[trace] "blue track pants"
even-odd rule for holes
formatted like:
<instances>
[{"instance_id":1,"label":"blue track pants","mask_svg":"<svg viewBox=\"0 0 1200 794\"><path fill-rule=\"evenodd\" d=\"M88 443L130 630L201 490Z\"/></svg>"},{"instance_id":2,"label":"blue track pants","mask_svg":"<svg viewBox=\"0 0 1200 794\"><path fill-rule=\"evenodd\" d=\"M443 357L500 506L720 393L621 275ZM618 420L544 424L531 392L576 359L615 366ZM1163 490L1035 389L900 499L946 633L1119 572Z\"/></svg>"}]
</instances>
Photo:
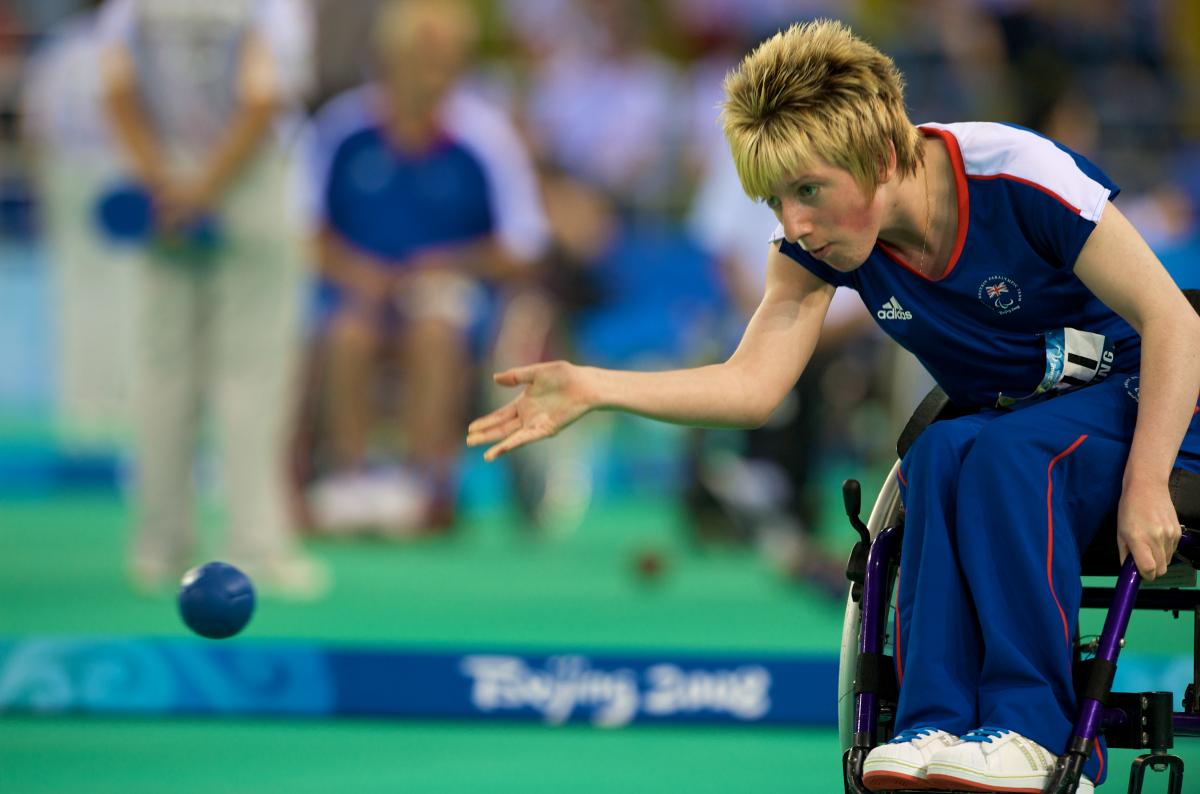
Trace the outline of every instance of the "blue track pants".
<instances>
[{"instance_id":1,"label":"blue track pants","mask_svg":"<svg viewBox=\"0 0 1200 794\"><path fill-rule=\"evenodd\" d=\"M933 424L923 432L900 464L901 488L906 514L898 592L897 665L902 684L895 729L930 725L958 735L983 725L1014 730L1058 754L1064 751L1078 711L1071 676L1072 652L1081 593L1080 558L1118 502L1137 411L1137 376L1115 375L1105 382L1009 411L995 410ZM1200 472L1200 415L1195 415L1176 465ZM1084 772L1098 783L1103 779L1106 752L1097 742Z\"/></svg>"}]
</instances>

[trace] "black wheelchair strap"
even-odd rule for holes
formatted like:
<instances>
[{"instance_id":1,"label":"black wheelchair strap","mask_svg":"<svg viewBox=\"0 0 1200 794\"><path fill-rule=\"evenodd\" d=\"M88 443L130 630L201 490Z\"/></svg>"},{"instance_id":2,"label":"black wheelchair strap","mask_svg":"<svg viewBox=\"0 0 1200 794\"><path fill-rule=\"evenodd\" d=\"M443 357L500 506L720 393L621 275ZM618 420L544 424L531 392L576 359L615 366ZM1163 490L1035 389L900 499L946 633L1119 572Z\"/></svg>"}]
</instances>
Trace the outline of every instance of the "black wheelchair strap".
<instances>
[{"instance_id":1,"label":"black wheelchair strap","mask_svg":"<svg viewBox=\"0 0 1200 794\"><path fill-rule=\"evenodd\" d=\"M858 657L856 668L855 683L855 694L861 694L865 692L879 694L888 699L895 700L898 695L898 685L892 656L880 653L861 653Z\"/></svg>"},{"instance_id":2,"label":"black wheelchair strap","mask_svg":"<svg viewBox=\"0 0 1200 794\"><path fill-rule=\"evenodd\" d=\"M1079 697L1094 699L1102 704L1106 703L1112 687L1117 667L1117 663L1099 659L1092 659L1081 664L1085 671L1082 684L1077 693Z\"/></svg>"}]
</instances>

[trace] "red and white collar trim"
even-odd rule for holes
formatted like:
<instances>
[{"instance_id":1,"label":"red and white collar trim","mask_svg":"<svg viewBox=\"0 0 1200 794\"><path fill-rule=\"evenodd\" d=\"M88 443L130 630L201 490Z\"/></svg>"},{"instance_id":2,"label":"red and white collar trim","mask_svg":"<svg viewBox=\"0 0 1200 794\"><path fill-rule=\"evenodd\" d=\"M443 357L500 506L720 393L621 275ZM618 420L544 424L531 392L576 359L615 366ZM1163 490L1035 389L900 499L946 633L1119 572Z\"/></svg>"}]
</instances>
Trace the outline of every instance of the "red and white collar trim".
<instances>
[{"instance_id":1,"label":"red and white collar trim","mask_svg":"<svg viewBox=\"0 0 1200 794\"><path fill-rule=\"evenodd\" d=\"M960 146L955 136L949 131L942 128L918 126L921 133L928 138L936 137L941 138L947 150L955 178L956 200L958 217L955 243L946 269L937 279L931 278L922 273L905 260L893 249L881 241L878 242L880 249L895 262L924 280L934 282L943 280L953 272L964 246L969 225L969 193L966 172Z\"/></svg>"}]
</instances>

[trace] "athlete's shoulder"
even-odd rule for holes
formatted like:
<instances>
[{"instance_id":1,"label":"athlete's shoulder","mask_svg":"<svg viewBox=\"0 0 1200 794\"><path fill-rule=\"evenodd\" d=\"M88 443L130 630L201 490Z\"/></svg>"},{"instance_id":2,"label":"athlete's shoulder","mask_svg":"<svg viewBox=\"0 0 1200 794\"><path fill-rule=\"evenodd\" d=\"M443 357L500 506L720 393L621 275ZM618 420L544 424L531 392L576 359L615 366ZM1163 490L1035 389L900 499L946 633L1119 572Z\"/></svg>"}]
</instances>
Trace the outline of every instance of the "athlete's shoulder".
<instances>
[{"instance_id":1,"label":"athlete's shoulder","mask_svg":"<svg viewBox=\"0 0 1200 794\"><path fill-rule=\"evenodd\" d=\"M466 85L460 85L448 95L442 107L440 120L447 137L490 166L492 161L501 162L512 159L525 159L524 147L515 125L503 106L480 91Z\"/></svg>"},{"instance_id":2,"label":"athlete's shoulder","mask_svg":"<svg viewBox=\"0 0 1200 794\"><path fill-rule=\"evenodd\" d=\"M964 122L949 124L923 124L923 128L943 131L951 137L957 147L965 177L980 180L1008 180L1040 191L1056 199L1084 219L1095 222L1099 219L1105 203L1119 192L1119 188L1097 167L1082 155L1055 141L1032 130L1012 124L991 122Z\"/></svg>"},{"instance_id":3,"label":"athlete's shoulder","mask_svg":"<svg viewBox=\"0 0 1200 794\"><path fill-rule=\"evenodd\" d=\"M441 120L445 135L481 167L490 201L497 219L499 239L517 260L532 261L543 254L549 237L534 164L505 103L495 98L481 87L463 83L451 91L442 107Z\"/></svg>"},{"instance_id":4,"label":"athlete's shoulder","mask_svg":"<svg viewBox=\"0 0 1200 794\"><path fill-rule=\"evenodd\" d=\"M349 138L362 131L376 127L380 123L378 106L382 100L377 86L373 84L366 84L348 90L334 96L324 103L315 114L312 121L318 145L335 148Z\"/></svg>"}]
</instances>

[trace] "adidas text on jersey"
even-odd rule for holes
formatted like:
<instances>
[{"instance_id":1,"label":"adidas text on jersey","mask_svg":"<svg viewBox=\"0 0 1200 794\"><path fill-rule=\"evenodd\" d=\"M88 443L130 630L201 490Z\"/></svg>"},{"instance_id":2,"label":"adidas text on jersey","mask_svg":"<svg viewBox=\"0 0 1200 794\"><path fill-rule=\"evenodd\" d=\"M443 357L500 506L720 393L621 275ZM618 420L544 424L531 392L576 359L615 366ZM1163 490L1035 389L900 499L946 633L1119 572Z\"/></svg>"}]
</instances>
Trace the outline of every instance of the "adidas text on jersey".
<instances>
[{"instance_id":1,"label":"adidas text on jersey","mask_svg":"<svg viewBox=\"0 0 1200 794\"><path fill-rule=\"evenodd\" d=\"M876 313L877 317L882 320L911 320L913 316L911 312L904 309L894 295Z\"/></svg>"}]
</instances>

